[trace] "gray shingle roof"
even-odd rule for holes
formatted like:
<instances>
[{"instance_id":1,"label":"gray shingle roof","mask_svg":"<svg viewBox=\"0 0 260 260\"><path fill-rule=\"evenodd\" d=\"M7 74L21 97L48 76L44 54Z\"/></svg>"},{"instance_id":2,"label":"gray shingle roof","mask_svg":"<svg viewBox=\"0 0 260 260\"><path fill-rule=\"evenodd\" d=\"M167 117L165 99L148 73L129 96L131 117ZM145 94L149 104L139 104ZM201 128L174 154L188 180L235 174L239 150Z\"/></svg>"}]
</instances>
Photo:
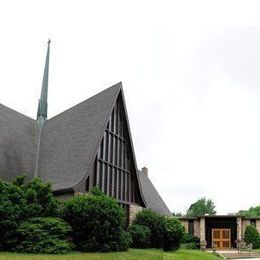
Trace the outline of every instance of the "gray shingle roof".
<instances>
[{"instance_id":1,"label":"gray shingle roof","mask_svg":"<svg viewBox=\"0 0 260 260\"><path fill-rule=\"evenodd\" d=\"M39 176L45 181L51 181L55 190L59 190L74 187L83 179L92 163L97 151L107 123L111 113L114 104L121 88L121 83L119 83L60 114L57 116L46 121L43 128L40 147L39 166Z\"/></svg>"},{"instance_id":2,"label":"gray shingle roof","mask_svg":"<svg viewBox=\"0 0 260 260\"><path fill-rule=\"evenodd\" d=\"M6 181L10 181L18 175L22 173L26 173L33 177L35 169L35 161L37 138L37 130L35 120L25 116L1 104L0 105L0 178Z\"/></svg>"},{"instance_id":3,"label":"gray shingle roof","mask_svg":"<svg viewBox=\"0 0 260 260\"><path fill-rule=\"evenodd\" d=\"M154 186L148 176L143 173L142 171L138 171L138 179L140 183L141 191L144 197L146 204L146 206L154 211L164 215L171 216L173 216L172 215L166 204L165 204L163 200Z\"/></svg>"}]
</instances>

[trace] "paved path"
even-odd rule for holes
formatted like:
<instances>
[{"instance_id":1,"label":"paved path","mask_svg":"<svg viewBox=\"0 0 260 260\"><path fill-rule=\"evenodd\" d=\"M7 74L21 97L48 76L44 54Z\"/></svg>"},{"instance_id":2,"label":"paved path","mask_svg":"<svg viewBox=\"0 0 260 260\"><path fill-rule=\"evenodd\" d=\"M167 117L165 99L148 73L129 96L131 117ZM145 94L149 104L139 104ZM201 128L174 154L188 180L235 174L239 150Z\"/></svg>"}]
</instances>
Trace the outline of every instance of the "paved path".
<instances>
[{"instance_id":1,"label":"paved path","mask_svg":"<svg viewBox=\"0 0 260 260\"><path fill-rule=\"evenodd\" d=\"M238 253L238 251L236 250L227 250L223 251L216 251L227 259L237 260L240 259L248 260L249 259L260 260L260 252L258 252L254 251L249 253L250 252L244 252Z\"/></svg>"}]
</instances>

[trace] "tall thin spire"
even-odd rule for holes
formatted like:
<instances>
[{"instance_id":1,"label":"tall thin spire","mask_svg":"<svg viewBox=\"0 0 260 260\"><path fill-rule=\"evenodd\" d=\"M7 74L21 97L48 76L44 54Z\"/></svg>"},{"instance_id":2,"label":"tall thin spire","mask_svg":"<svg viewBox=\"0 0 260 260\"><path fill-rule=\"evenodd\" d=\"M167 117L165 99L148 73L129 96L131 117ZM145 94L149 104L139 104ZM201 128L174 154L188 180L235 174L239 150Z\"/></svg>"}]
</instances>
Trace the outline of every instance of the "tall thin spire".
<instances>
[{"instance_id":1,"label":"tall thin spire","mask_svg":"<svg viewBox=\"0 0 260 260\"><path fill-rule=\"evenodd\" d=\"M50 40L49 38L48 43L46 58L44 71L42 84L41 95L41 96L38 103L37 120L37 124L39 128L41 128L46 120L47 120L47 109L48 103L47 105L48 89L48 84L49 68L49 64L50 46Z\"/></svg>"}]
</instances>

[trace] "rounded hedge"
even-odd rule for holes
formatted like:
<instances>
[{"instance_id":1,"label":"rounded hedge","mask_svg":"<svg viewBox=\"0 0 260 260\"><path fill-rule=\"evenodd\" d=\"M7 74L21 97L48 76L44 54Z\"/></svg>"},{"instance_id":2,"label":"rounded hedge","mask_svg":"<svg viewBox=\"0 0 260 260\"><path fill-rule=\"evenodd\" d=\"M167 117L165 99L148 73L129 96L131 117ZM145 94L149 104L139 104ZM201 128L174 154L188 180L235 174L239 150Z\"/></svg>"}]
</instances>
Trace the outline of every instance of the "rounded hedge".
<instances>
[{"instance_id":1,"label":"rounded hedge","mask_svg":"<svg viewBox=\"0 0 260 260\"><path fill-rule=\"evenodd\" d=\"M130 226L128 231L131 234L132 240L131 248L146 248L150 247L150 244L151 230L146 226L134 224L135 225Z\"/></svg>"},{"instance_id":2,"label":"rounded hedge","mask_svg":"<svg viewBox=\"0 0 260 260\"><path fill-rule=\"evenodd\" d=\"M256 249L260 248L260 238L259 233L255 227L251 225L250 225L246 227L246 230L244 235L244 239L247 244L251 243L252 244L254 249Z\"/></svg>"},{"instance_id":3,"label":"rounded hedge","mask_svg":"<svg viewBox=\"0 0 260 260\"><path fill-rule=\"evenodd\" d=\"M18 252L35 253L56 254L65 253L71 250L72 243L67 240L68 236L71 231L71 227L64 221L62 219L49 217L41 217L37 218L33 218L21 223L18 228L17 232L19 243L16 249Z\"/></svg>"},{"instance_id":4,"label":"rounded hedge","mask_svg":"<svg viewBox=\"0 0 260 260\"><path fill-rule=\"evenodd\" d=\"M167 251L176 250L180 247L181 241L183 237L185 230L184 226L182 225L180 221L176 218L165 217L164 220L164 231L163 229L164 240L163 247L164 251Z\"/></svg>"},{"instance_id":5,"label":"rounded hedge","mask_svg":"<svg viewBox=\"0 0 260 260\"><path fill-rule=\"evenodd\" d=\"M149 209L144 209L137 214L134 223L136 225L140 225L147 226L151 231L151 247L156 248L162 248L167 251L171 250L175 250L179 248L185 230L180 221L176 218L163 216Z\"/></svg>"},{"instance_id":6,"label":"rounded hedge","mask_svg":"<svg viewBox=\"0 0 260 260\"><path fill-rule=\"evenodd\" d=\"M181 243L180 248L186 250L192 250L199 249L197 244L193 242L189 242L191 243Z\"/></svg>"},{"instance_id":7,"label":"rounded hedge","mask_svg":"<svg viewBox=\"0 0 260 260\"><path fill-rule=\"evenodd\" d=\"M125 214L123 209L118 204L116 200L103 194L96 189L94 189L94 194L78 195L64 202L63 214L63 219L69 223L73 229L72 234L74 244L78 250L87 252L90 251L122 251L127 250L131 242L131 236L124 230L125 222Z\"/></svg>"},{"instance_id":8,"label":"rounded hedge","mask_svg":"<svg viewBox=\"0 0 260 260\"><path fill-rule=\"evenodd\" d=\"M147 226L151 231L151 247L155 248L159 248L163 247L163 241L164 221L164 217L161 215L149 209L144 209L137 214L135 219L133 223L138 225Z\"/></svg>"},{"instance_id":9,"label":"rounded hedge","mask_svg":"<svg viewBox=\"0 0 260 260\"><path fill-rule=\"evenodd\" d=\"M185 232L185 234L184 234L181 242L183 249L185 246L188 250L189 248L190 246L190 249L199 249L200 247L200 238L199 238L195 236Z\"/></svg>"}]
</instances>

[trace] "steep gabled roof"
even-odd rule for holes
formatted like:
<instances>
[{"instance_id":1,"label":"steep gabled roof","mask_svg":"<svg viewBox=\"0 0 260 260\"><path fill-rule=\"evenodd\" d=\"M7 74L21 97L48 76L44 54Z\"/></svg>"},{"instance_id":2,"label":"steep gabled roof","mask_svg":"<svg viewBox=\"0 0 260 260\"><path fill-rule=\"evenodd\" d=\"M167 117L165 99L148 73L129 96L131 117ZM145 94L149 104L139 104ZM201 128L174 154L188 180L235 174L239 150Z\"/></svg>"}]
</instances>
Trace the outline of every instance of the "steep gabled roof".
<instances>
[{"instance_id":1,"label":"steep gabled roof","mask_svg":"<svg viewBox=\"0 0 260 260\"><path fill-rule=\"evenodd\" d=\"M40 147L39 162L39 175L43 180L52 182L54 190L62 190L75 187L85 176L96 154L108 120L117 97L121 88L121 82L113 86L77 105L51 119L46 121L43 127Z\"/></svg>"},{"instance_id":2,"label":"steep gabled roof","mask_svg":"<svg viewBox=\"0 0 260 260\"><path fill-rule=\"evenodd\" d=\"M95 158L107 124L116 101L120 95L123 102L123 107L125 114L127 127L133 158L134 167L137 175L137 179L141 197L145 206L165 215L170 215L171 213L165 204L149 179L146 175L138 171L135 156L121 82L50 119L46 121L41 129L37 127L36 121L11 109L0 104L0 178L6 181L10 181L19 174L26 173L32 178L35 172L43 181L52 182L54 191L62 191L73 190L86 176L90 171Z\"/></svg>"},{"instance_id":3,"label":"steep gabled roof","mask_svg":"<svg viewBox=\"0 0 260 260\"><path fill-rule=\"evenodd\" d=\"M156 189L150 180L148 176L141 171L138 171L138 178L140 183L141 191L144 197L146 204L147 208L149 208L156 212L161 213L159 214L165 215L172 216L172 215L170 211L164 202Z\"/></svg>"},{"instance_id":4,"label":"steep gabled roof","mask_svg":"<svg viewBox=\"0 0 260 260\"><path fill-rule=\"evenodd\" d=\"M35 160L37 139L38 129L37 131L35 120L32 119L9 108L1 104L0 105L0 171L0 178L5 181L10 181L14 179L18 174L27 173L31 177L33 176L35 168Z\"/></svg>"}]
</instances>

